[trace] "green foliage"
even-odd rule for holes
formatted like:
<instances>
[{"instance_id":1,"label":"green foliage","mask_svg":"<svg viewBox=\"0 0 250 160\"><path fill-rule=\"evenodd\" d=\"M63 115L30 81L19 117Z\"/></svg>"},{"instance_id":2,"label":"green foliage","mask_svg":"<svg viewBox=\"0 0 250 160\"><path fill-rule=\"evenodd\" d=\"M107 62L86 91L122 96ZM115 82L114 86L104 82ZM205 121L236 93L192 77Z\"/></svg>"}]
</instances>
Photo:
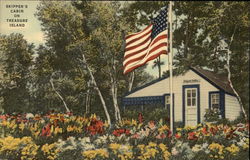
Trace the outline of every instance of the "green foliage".
<instances>
[{"instance_id":1,"label":"green foliage","mask_svg":"<svg viewBox=\"0 0 250 160\"><path fill-rule=\"evenodd\" d=\"M143 26L148 25L150 21L161 8L168 6L168 2L161 1L157 2L106 2L78 1L70 2L60 1L56 2L44 1L38 6L36 16L40 21L46 37L46 42L44 46L40 46L35 50L33 44L28 44L21 34L1 35L0 52L0 65L3 79L0 83L0 89L2 105L6 112L25 112L47 111L53 109L61 112L65 111L62 101L51 87L50 80L52 76L56 90L61 94L71 110L78 114L86 112L86 100L89 95L90 112L105 115L101 109L101 103L93 85L90 76L80 54L86 55L87 61L107 104L109 112L113 115L113 99L117 100L120 107L121 99L128 90L131 73L127 75L122 75L122 65L125 46L124 36L130 33L140 31ZM249 28L250 24L249 17L250 6L248 2L184 2L174 2L173 10L174 14L174 34L173 38L174 56L175 74L182 73L190 66L208 67L218 73L225 73L226 53L218 50L219 43L222 39L229 43L232 52L230 64L233 84L242 99L245 110L249 113ZM136 68L133 89L152 80L152 76L144 71L145 67ZM160 111L157 113L152 113L152 115L164 118L164 112ZM131 111L130 115L134 118L138 116L137 111ZM146 110L143 114L146 119L151 117ZM32 60L32 54L38 53L33 64ZM117 91L117 95L112 94L112 88Z\"/></svg>"},{"instance_id":2,"label":"green foliage","mask_svg":"<svg viewBox=\"0 0 250 160\"><path fill-rule=\"evenodd\" d=\"M169 123L169 111L161 106L162 107L155 105L149 105L151 106L146 106L146 109L144 105L144 107L143 111L142 111L140 106L132 106L128 109L124 109L126 110L122 113L122 117L126 119L133 119L138 120L138 117L139 113L142 113L143 119L145 123L149 122L150 121L155 121L157 116L157 121L158 121L162 120L164 124L165 123Z\"/></svg>"},{"instance_id":3,"label":"green foliage","mask_svg":"<svg viewBox=\"0 0 250 160\"><path fill-rule=\"evenodd\" d=\"M13 112L17 112L32 111L29 108L29 99L30 95L29 90L30 92L29 80L30 76L29 74L30 68L32 64L32 56L34 52L34 45L29 43L25 40L21 34L13 34L7 35L0 35L0 48L1 58L3 73L3 79L0 83L2 89L0 91L1 96L3 99L3 109L8 113Z\"/></svg>"},{"instance_id":4,"label":"green foliage","mask_svg":"<svg viewBox=\"0 0 250 160\"><path fill-rule=\"evenodd\" d=\"M204 120L207 122L215 122L219 120L220 119L221 119L220 113L218 109L214 108L215 109L206 109L204 117Z\"/></svg>"}]
</instances>

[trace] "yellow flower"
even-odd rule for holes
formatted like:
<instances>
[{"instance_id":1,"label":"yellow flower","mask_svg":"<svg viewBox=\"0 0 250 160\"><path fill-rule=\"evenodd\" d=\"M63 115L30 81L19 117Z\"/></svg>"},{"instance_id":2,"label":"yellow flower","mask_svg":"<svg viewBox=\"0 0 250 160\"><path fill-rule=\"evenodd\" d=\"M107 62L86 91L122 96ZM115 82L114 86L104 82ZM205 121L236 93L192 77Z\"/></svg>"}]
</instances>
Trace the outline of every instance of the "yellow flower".
<instances>
[{"instance_id":1,"label":"yellow flower","mask_svg":"<svg viewBox=\"0 0 250 160\"><path fill-rule=\"evenodd\" d=\"M2 153L6 153L14 156L12 157L14 158L18 158L16 157L15 157L17 152L20 152L21 154L21 160L34 159L37 153L37 151L39 147L33 142L31 137L15 138L8 136L9 137L1 138L0 139L0 154Z\"/></svg>"},{"instance_id":2,"label":"yellow flower","mask_svg":"<svg viewBox=\"0 0 250 160\"><path fill-rule=\"evenodd\" d=\"M43 145L41 149L43 152L45 156L48 156L46 157L50 160L53 160L57 158L57 154L59 151L60 150L56 148L56 144L54 143L50 144L47 144Z\"/></svg>"},{"instance_id":3,"label":"yellow flower","mask_svg":"<svg viewBox=\"0 0 250 160\"><path fill-rule=\"evenodd\" d=\"M141 150L142 150L146 147L145 146L144 144L141 144L136 146Z\"/></svg>"},{"instance_id":4,"label":"yellow flower","mask_svg":"<svg viewBox=\"0 0 250 160\"><path fill-rule=\"evenodd\" d=\"M33 134L37 139L38 135L39 137L40 131L36 131L38 132L34 132Z\"/></svg>"},{"instance_id":5,"label":"yellow flower","mask_svg":"<svg viewBox=\"0 0 250 160\"><path fill-rule=\"evenodd\" d=\"M185 130L189 130L196 129L196 126L185 126L184 128Z\"/></svg>"},{"instance_id":6,"label":"yellow flower","mask_svg":"<svg viewBox=\"0 0 250 160\"><path fill-rule=\"evenodd\" d=\"M105 127L109 127L108 121L106 120L105 119L104 126Z\"/></svg>"},{"instance_id":7,"label":"yellow flower","mask_svg":"<svg viewBox=\"0 0 250 160\"><path fill-rule=\"evenodd\" d=\"M5 120L3 120L1 124L3 126L7 126L7 123L9 123Z\"/></svg>"},{"instance_id":8,"label":"yellow flower","mask_svg":"<svg viewBox=\"0 0 250 160\"><path fill-rule=\"evenodd\" d=\"M217 143L213 143L208 146L209 149L214 151L218 150L218 154L220 155L224 153L223 152L224 146Z\"/></svg>"},{"instance_id":9,"label":"yellow flower","mask_svg":"<svg viewBox=\"0 0 250 160\"><path fill-rule=\"evenodd\" d=\"M161 133L167 130L169 130L169 127L166 125L161 126L163 127L158 128L159 133Z\"/></svg>"},{"instance_id":10,"label":"yellow flower","mask_svg":"<svg viewBox=\"0 0 250 160\"><path fill-rule=\"evenodd\" d=\"M183 129L181 128L177 128L176 131L181 131Z\"/></svg>"},{"instance_id":11,"label":"yellow flower","mask_svg":"<svg viewBox=\"0 0 250 160\"><path fill-rule=\"evenodd\" d=\"M137 125L137 121L133 119L131 121L131 125L137 126L135 125Z\"/></svg>"},{"instance_id":12,"label":"yellow flower","mask_svg":"<svg viewBox=\"0 0 250 160\"><path fill-rule=\"evenodd\" d=\"M114 150L118 150L119 149L121 145L116 143L111 143L109 146L110 149Z\"/></svg>"},{"instance_id":13,"label":"yellow flower","mask_svg":"<svg viewBox=\"0 0 250 160\"><path fill-rule=\"evenodd\" d=\"M155 158L156 154L160 152L159 151L153 148L148 148L150 149L147 149L145 153L143 155L144 158Z\"/></svg>"},{"instance_id":14,"label":"yellow flower","mask_svg":"<svg viewBox=\"0 0 250 160\"><path fill-rule=\"evenodd\" d=\"M167 150L166 144L165 146L162 142L161 144L160 142L159 147L162 151L163 152Z\"/></svg>"},{"instance_id":15,"label":"yellow flower","mask_svg":"<svg viewBox=\"0 0 250 160\"><path fill-rule=\"evenodd\" d=\"M94 159L98 156L101 156L103 158L108 158L108 156L109 156L107 151L104 149L97 149L95 150L88 150L83 152L82 154L85 158L90 159Z\"/></svg>"},{"instance_id":16,"label":"yellow flower","mask_svg":"<svg viewBox=\"0 0 250 160\"><path fill-rule=\"evenodd\" d=\"M171 155L171 153L167 151L164 151L163 156L164 160L169 160L169 158Z\"/></svg>"},{"instance_id":17,"label":"yellow flower","mask_svg":"<svg viewBox=\"0 0 250 160\"><path fill-rule=\"evenodd\" d=\"M151 147L156 147L158 145L156 143L150 142L149 142L148 146Z\"/></svg>"},{"instance_id":18,"label":"yellow flower","mask_svg":"<svg viewBox=\"0 0 250 160\"><path fill-rule=\"evenodd\" d=\"M54 134L61 133L62 133L62 128L58 127L56 127L54 131Z\"/></svg>"},{"instance_id":19,"label":"yellow flower","mask_svg":"<svg viewBox=\"0 0 250 160\"><path fill-rule=\"evenodd\" d=\"M14 120L10 121L8 124L7 122L7 127L14 130L17 126L16 122L14 121L16 120Z\"/></svg>"},{"instance_id":20,"label":"yellow flower","mask_svg":"<svg viewBox=\"0 0 250 160\"><path fill-rule=\"evenodd\" d=\"M240 151L239 147L238 147L234 144L233 143L230 147L226 147L226 150L230 152L231 154L236 155L236 153Z\"/></svg>"},{"instance_id":21,"label":"yellow flower","mask_svg":"<svg viewBox=\"0 0 250 160\"><path fill-rule=\"evenodd\" d=\"M23 122L19 124L19 130L20 128L22 132L23 131L25 127L25 124Z\"/></svg>"},{"instance_id":22,"label":"yellow flower","mask_svg":"<svg viewBox=\"0 0 250 160\"><path fill-rule=\"evenodd\" d=\"M10 150L10 151L13 150L17 150L21 142L21 139L19 138L14 138L10 136L4 138L0 138L0 153L3 152Z\"/></svg>"},{"instance_id":23,"label":"yellow flower","mask_svg":"<svg viewBox=\"0 0 250 160\"><path fill-rule=\"evenodd\" d=\"M75 129L70 125L68 126L67 127L67 132L71 132Z\"/></svg>"}]
</instances>

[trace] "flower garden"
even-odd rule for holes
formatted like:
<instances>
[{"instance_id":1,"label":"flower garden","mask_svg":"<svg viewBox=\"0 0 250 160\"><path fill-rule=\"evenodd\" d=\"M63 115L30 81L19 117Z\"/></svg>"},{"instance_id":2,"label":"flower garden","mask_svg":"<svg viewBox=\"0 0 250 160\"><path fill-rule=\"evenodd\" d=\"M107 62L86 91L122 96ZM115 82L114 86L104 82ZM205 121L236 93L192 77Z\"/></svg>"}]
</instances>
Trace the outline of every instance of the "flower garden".
<instances>
[{"instance_id":1,"label":"flower garden","mask_svg":"<svg viewBox=\"0 0 250 160\"><path fill-rule=\"evenodd\" d=\"M104 159L111 160L169 160L202 160L207 159L212 160L216 159L237 160L244 160L249 159L249 124L225 125L217 125L209 123L200 124L194 127L177 128L175 132L171 133L168 126L161 121L151 121L147 123L138 120L130 119L132 120L125 119L121 122L113 126L110 126L95 115L88 117L80 116L76 116L69 114L48 114L44 116L36 115L28 118L24 115L13 116L9 115L0 115L0 159L7 160L68 160L72 159L77 160L92 160L90 159L100 160Z\"/></svg>"}]
</instances>

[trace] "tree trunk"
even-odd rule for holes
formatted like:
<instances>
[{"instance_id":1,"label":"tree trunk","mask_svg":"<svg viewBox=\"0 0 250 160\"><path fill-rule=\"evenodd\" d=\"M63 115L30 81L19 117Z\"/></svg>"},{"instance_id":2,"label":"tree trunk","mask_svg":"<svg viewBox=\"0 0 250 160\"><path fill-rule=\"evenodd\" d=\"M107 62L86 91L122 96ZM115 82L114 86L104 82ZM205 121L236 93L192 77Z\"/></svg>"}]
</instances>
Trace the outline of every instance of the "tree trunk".
<instances>
[{"instance_id":1,"label":"tree trunk","mask_svg":"<svg viewBox=\"0 0 250 160\"><path fill-rule=\"evenodd\" d=\"M226 66L228 73L228 80L230 85L234 92L237 97L238 100L240 104L241 109L244 115L245 119L247 119L247 115L243 106L241 99L239 95L233 86L231 79L230 63L231 53L230 47L231 47L232 42L234 38L234 35L236 30L236 26L235 25L234 31L231 37L230 43L228 47L227 54L227 68Z\"/></svg>"},{"instance_id":2,"label":"tree trunk","mask_svg":"<svg viewBox=\"0 0 250 160\"><path fill-rule=\"evenodd\" d=\"M111 121L110 116L108 112L106 104L101 92L96 82L91 70L88 65L83 51L81 47L83 46L80 46L79 48L80 52L82 55L82 60L84 64L85 64L88 71L91 77L92 81L94 85L94 87L97 92L99 96L104 110L109 126L111 126ZM76 42L77 40L76 36L73 36L75 35L71 33L60 24L62 23L58 23L62 29L69 33L70 37L71 35Z\"/></svg>"},{"instance_id":3,"label":"tree trunk","mask_svg":"<svg viewBox=\"0 0 250 160\"><path fill-rule=\"evenodd\" d=\"M85 64L90 75L93 83L94 85L94 87L98 94L100 98L105 114L109 125L111 126L111 121L110 116L108 112L106 104L102 94L96 82L91 70L88 65L86 60L85 56L81 50L82 54L82 60L84 64Z\"/></svg>"},{"instance_id":4,"label":"tree trunk","mask_svg":"<svg viewBox=\"0 0 250 160\"><path fill-rule=\"evenodd\" d=\"M226 68L227 68L228 74L228 80L230 85L234 92L237 97L238 100L240 104L240 106L245 118L247 118L247 116L240 97L239 95L233 86L231 79L231 74L229 62L230 60L230 55L229 54L231 53L228 53L228 61L227 59L228 63L227 61L228 64Z\"/></svg>"},{"instance_id":5,"label":"tree trunk","mask_svg":"<svg viewBox=\"0 0 250 160\"><path fill-rule=\"evenodd\" d=\"M135 76L135 74L133 70L129 79L129 87L128 91L130 92L132 89Z\"/></svg>"},{"instance_id":6,"label":"tree trunk","mask_svg":"<svg viewBox=\"0 0 250 160\"><path fill-rule=\"evenodd\" d=\"M160 79L161 77L161 60L159 55L158 62L159 60L158 65L159 77Z\"/></svg>"},{"instance_id":7,"label":"tree trunk","mask_svg":"<svg viewBox=\"0 0 250 160\"><path fill-rule=\"evenodd\" d=\"M86 107L85 112L86 114L90 113L90 101L91 97L90 92L90 87L91 83L89 80L87 83L88 87L86 96L85 105L85 109Z\"/></svg>"},{"instance_id":8,"label":"tree trunk","mask_svg":"<svg viewBox=\"0 0 250 160\"><path fill-rule=\"evenodd\" d=\"M112 77L111 80L111 90L113 103L115 111L115 117L116 121L120 122L121 120L120 111L117 98L118 98L117 95L117 87L116 83Z\"/></svg>"},{"instance_id":9,"label":"tree trunk","mask_svg":"<svg viewBox=\"0 0 250 160\"><path fill-rule=\"evenodd\" d=\"M53 79L51 77L50 82L53 89L62 101L67 112L70 112L69 108L68 108L66 103L63 98L60 94L55 88L53 83Z\"/></svg>"}]
</instances>

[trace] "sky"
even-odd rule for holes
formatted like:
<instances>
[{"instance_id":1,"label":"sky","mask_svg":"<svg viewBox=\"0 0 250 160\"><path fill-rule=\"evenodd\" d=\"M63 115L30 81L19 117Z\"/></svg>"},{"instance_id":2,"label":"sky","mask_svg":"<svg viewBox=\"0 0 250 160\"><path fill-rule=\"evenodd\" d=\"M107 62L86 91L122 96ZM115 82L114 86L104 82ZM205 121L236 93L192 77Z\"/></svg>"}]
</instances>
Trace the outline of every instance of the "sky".
<instances>
[{"instance_id":1,"label":"sky","mask_svg":"<svg viewBox=\"0 0 250 160\"><path fill-rule=\"evenodd\" d=\"M40 23L34 14L36 13L36 8L39 3L39 1L25 0L21 1L21 0L17 1L11 0L0 0L0 33L3 34L8 35L14 32L15 33L20 33L25 36L24 37L29 43L33 43L37 46L44 43L45 41L43 32L42 32ZM19 19L27 19L28 21L26 22L24 27L14 27L10 26L11 22L7 22L7 19L16 19L15 16L19 16L18 20ZM148 73L156 78L158 77L158 68L152 68L154 59L153 61L148 62L148 64L146 70ZM161 61L165 62L164 63L162 67L162 72L169 69L167 64L168 60L166 55L161 55ZM23 5L23 8L17 8L12 5Z\"/></svg>"}]
</instances>

